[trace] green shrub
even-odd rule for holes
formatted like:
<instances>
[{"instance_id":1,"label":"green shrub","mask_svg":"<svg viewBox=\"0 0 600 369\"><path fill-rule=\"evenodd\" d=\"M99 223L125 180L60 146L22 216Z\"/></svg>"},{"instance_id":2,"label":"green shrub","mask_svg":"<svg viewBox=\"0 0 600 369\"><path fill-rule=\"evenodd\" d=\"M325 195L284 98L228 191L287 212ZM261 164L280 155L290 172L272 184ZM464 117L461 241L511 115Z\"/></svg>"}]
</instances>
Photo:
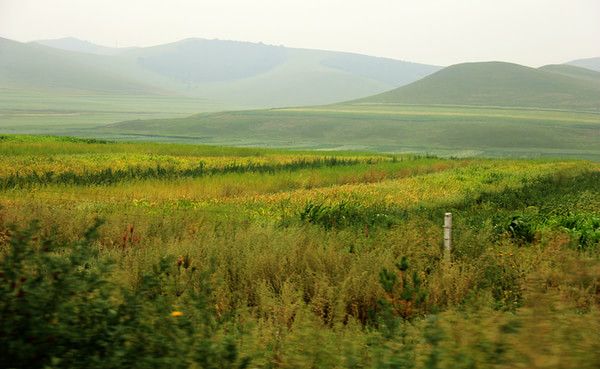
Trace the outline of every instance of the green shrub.
<instances>
[{"instance_id":1,"label":"green shrub","mask_svg":"<svg viewBox=\"0 0 600 369\"><path fill-rule=\"evenodd\" d=\"M577 248L582 249L588 249L596 247L600 244L600 216L593 214L571 214L554 218L551 223L567 231L576 243Z\"/></svg>"},{"instance_id":2,"label":"green shrub","mask_svg":"<svg viewBox=\"0 0 600 369\"><path fill-rule=\"evenodd\" d=\"M149 272L140 274L139 282L134 289L127 289L110 281L109 277L113 262L99 256L93 244L99 223L87 231L81 241L70 244L60 244L51 237L42 236L35 224L24 230L12 229L9 241L2 250L0 267L0 368L148 368L168 366L172 368L219 368L246 367L248 360L239 358L234 337L226 331L227 321L218 318L214 310L209 287L203 281L207 278L192 267L189 258L164 258Z\"/></svg>"},{"instance_id":3,"label":"green shrub","mask_svg":"<svg viewBox=\"0 0 600 369\"><path fill-rule=\"evenodd\" d=\"M299 217L302 222L319 225L327 229L350 227L374 227L389 228L393 225L398 223L407 216L405 213L394 212L387 209L384 206L375 204L370 206L360 204L347 201L343 201L338 204L328 205L309 202L300 212Z\"/></svg>"},{"instance_id":4,"label":"green shrub","mask_svg":"<svg viewBox=\"0 0 600 369\"><path fill-rule=\"evenodd\" d=\"M518 243L523 244L530 243L534 241L536 234L537 223L535 217L527 214L513 214L509 219L501 217L495 220L494 230L498 236L505 234Z\"/></svg>"}]
</instances>

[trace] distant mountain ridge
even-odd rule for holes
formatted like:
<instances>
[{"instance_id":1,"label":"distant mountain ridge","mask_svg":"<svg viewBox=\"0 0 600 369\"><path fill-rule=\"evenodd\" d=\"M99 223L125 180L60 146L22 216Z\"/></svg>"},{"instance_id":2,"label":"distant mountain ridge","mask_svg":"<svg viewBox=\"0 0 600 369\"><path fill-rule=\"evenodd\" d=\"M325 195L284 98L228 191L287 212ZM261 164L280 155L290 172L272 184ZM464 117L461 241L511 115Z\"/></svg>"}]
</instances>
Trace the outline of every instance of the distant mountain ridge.
<instances>
[{"instance_id":1,"label":"distant mountain ridge","mask_svg":"<svg viewBox=\"0 0 600 369\"><path fill-rule=\"evenodd\" d=\"M548 66L537 69L516 64L501 62L480 62L458 64L443 69L420 80L393 90L355 101L357 103L452 105L461 105L546 108L567 109L600 110L600 77L598 73L572 66Z\"/></svg>"},{"instance_id":2,"label":"distant mountain ridge","mask_svg":"<svg viewBox=\"0 0 600 369\"><path fill-rule=\"evenodd\" d=\"M128 77L125 71L119 73L111 69L106 56L100 56L83 53L76 53L55 49L38 44L26 44L6 39L0 38L0 83L4 89L27 90L34 90L47 93L82 92L88 92L108 94L156 94L165 93L161 89L139 80Z\"/></svg>"},{"instance_id":3,"label":"distant mountain ridge","mask_svg":"<svg viewBox=\"0 0 600 369\"><path fill-rule=\"evenodd\" d=\"M567 64L592 70L600 72L600 57L595 57L591 58L579 59L568 62Z\"/></svg>"},{"instance_id":4,"label":"distant mountain ridge","mask_svg":"<svg viewBox=\"0 0 600 369\"><path fill-rule=\"evenodd\" d=\"M65 37L63 38L55 39L39 40L32 42L57 49L68 51L78 52L99 55L116 55L135 48L125 48L109 47L95 44L91 42L71 37Z\"/></svg>"},{"instance_id":5,"label":"distant mountain ridge","mask_svg":"<svg viewBox=\"0 0 600 369\"><path fill-rule=\"evenodd\" d=\"M595 83L600 83L600 72L585 68L571 65L567 64L557 64L553 65L548 65L537 68L540 70L546 71L563 75L565 76L583 80Z\"/></svg>"},{"instance_id":6,"label":"distant mountain ridge","mask_svg":"<svg viewBox=\"0 0 600 369\"><path fill-rule=\"evenodd\" d=\"M0 38L0 80L9 81L7 87L48 91L59 90L105 93L168 94L189 96L218 101L241 107L271 107L301 105L326 104L367 96L415 81L440 69L440 67L356 54L308 49L298 49L254 43L193 38L151 47L129 48L110 48L71 38L44 40L37 43L22 43Z\"/></svg>"}]
</instances>

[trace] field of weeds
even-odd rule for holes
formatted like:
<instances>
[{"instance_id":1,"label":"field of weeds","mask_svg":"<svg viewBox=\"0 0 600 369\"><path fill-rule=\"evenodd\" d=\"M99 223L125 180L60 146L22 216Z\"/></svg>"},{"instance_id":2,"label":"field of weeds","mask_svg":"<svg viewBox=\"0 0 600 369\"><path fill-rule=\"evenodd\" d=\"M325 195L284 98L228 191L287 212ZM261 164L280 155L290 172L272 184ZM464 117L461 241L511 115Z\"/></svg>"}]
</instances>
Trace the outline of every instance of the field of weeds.
<instances>
[{"instance_id":1,"label":"field of weeds","mask_svg":"<svg viewBox=\"0 0 600 369\"><path fill-rule=\"evenodd\" d=\"M147 143L123 143L50 137L1 136L0 146L0 367L12 367L17 361L28 367L67 368L155 367L196 368L597 368L600 364L600 164L584 161L461 159L360 153L310 152ZM450 261L442 257L442 224L445 211L454 213L453 246Z\"/></svg>"}]
</instances>

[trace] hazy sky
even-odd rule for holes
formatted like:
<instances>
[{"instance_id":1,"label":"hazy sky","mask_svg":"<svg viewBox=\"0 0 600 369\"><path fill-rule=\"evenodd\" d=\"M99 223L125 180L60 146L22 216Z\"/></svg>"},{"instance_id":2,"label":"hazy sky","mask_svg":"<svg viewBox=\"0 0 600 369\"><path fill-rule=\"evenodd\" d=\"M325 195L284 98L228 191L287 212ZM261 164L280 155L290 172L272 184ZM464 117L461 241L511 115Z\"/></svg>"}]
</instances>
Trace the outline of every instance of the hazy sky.
<instances>
[{"instance_id":1,"label":"hazy sky","mask_svg":"<svg viewBox=\"0 0 600 369\"><path fill-rule=\"evenodd\" d=\"M551 63L560 63L576 58L600 56L600 0L289 0L0 0L0 36L21 41L72 36L107 46L146 46L170 42L189 37L214 38L281 44L288 46L348 51L412 61L446 65L465 61L504 60L535 66Z\"/></svg>"}]
</instances>

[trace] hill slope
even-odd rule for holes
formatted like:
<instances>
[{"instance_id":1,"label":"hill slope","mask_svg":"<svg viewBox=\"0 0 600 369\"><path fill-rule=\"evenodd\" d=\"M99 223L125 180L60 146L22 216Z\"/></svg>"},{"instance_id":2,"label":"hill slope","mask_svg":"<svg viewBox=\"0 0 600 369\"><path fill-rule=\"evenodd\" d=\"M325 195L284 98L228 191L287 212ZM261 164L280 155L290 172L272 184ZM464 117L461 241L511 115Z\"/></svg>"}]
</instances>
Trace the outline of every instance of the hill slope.
<instances>
[{"instance_id":1,"label":"hill slope","mask_svg":"<svg viewBox=\"0 0 600 369\"><path fill-rule=\"evenodd\" d=\"M450 67L404 87L365 99L330 106L227 112L194 115L187 118L129 121L98 128L95 134L121 137L234 145L278 146L304 148L428 152L453 155L526 156L574 156L600 160L600 84L599 73L571 66L548 66L537 69L507 63L492 62L462 64Z\"/></svg>"},{"instance_id":2,"label":"hill slope","mask_svg":"<svg viewBox=\"0 0 600 369\"><path fill-rule=\"evenodd\" d=\"M482 63L468 63L453 65L409 85L357 101L361 103L408 104L435 104L514 107L531 107L571 109L600 110L600 83L540 69L531 68L515 64L500 62L484 62Z\"/></svg>"},{"instance_id":3,"label":"hill slope","mask_svg":"<svg viewBox=\"0 0 600 369\"><path fill-rule=\"evenodd\" d=\"M200 114L178 119L136 120L99 127L89 131L86 135L99 135L103 137L234 145L239 146L270 146L321 149L340 149L432 153L444 155L531 156L547 155L584 157L600 160L600 114L559 111L543 111L531 109L385 105L381 104L346 104L317 107L225 112Z\"/></svg>"},{"instance_id":4,"label":"hill slope","mask_svg":"<svg viewBox=\"0 0 600 369\"><path fill-rule=\"evenodd\" d=\"M548 65L538 68L541 70L545 71L559 74L565 76L580 79L594 83L600 83L600 72L595 71L581 67L574 66L565 64L560 64L558 65Z\"/></svg>"},{"instance_id":5,"label":"hill slope","mask_svg":"<svg viewBox=\"0 0 600 369\"><path fill-rule=\"evenodd\" d=\"M130 78L124 73L120 73L110 69L107 57L69 52L35 44L25 44L6 39L0 38L0 83L4 89L16 89L27 90L32 89L50 92L81 91L123 94L156 94L162 91L159 87L146 84L141 80Z\"/></svg>"},{"instance_id":6,"label":"hill slope","mask_svg":"<svg viewBox=\"0 0 600 369\"><path fill-rule=\"evenodd\" d=\"M579 59L571 61L565 64L567 64L572 65L588 69L598 71L600 71L600 57L592 57L594 58Z\"/></svg>"},{"instance_id":7,"label":"hill slope","mask_svg":"<svg viewBox=\"0 0 600 369\"><path fill-rule=\"evenodd\" d=\"M61 50L101 55L115 55L123 52L129 50L128 48L115 48L98 45L90 42L71 37L65 37L65 38L42 40L35 41L35 43Z\"/></svg>"},{"instance_id":8,"label":"hill slope","mask_svg":"<svg viewBox=\"0 0 600 369\"><path fill-rule=\"evenodd\" d=\"M91 76L100 71L101 79L107 81L124 76L129 80L171 93L214 100L239 107L272 107L292 105L325 104L371 95L412 82L438 70L440 67L347 53L292 48L244 42L197 39L188 39L177 42L151 47L125 49L107 48L71 38L41 41L46 45L58 48L54 52L61 55L62 60L59 64L69 65L58 69L69 70L88 69ZM13 75L10 68L4 70L13 81L18 82L27 77L27 68L41 69L31 63L42 63L48 66L44 74L55 80L69 77L62 73L53 78L54 59L48 57L48 48L38 44L18 44L27 51L29 61L17 68L24 72ZM3 57L13 65L18 65L24 58L13 52L4 52ZM81 88L85 90L90 89L84 78Z\"/></svg>"}]
</instances>

